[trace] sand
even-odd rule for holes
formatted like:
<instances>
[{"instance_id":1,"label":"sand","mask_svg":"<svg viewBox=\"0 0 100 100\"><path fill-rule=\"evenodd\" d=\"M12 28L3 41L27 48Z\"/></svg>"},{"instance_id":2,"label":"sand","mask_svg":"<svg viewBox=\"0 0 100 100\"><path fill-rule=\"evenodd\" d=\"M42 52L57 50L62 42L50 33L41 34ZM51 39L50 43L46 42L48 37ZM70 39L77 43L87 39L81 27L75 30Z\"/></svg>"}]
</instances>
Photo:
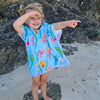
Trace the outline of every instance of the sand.
<instances>
[{"instance_id":1,"label":"sand","mask_svg":"<svg viewBox=\"0 0 100 100\"><path fill-rule=\"evenodd\" d=\"M65 56L69 59L70 65L70 66L63 67L50 71L49 78L48 76L48 81L51 80L52 82L59 83L61 87L62 95L62 96L61 100L99 100L100 98L100 42L94 42L92 45L91 43L87 44L81 44L75 42L75 43L70 45L78 47L78 51L74 53L74 55L69 56ZM21 100L23 99L23 95L31 90L32 80L32 79L29 73L28 67L28 63L17 68L13 71L7 74L1 75L0 76L0 100Z\"/></svg>"}]
</instances>

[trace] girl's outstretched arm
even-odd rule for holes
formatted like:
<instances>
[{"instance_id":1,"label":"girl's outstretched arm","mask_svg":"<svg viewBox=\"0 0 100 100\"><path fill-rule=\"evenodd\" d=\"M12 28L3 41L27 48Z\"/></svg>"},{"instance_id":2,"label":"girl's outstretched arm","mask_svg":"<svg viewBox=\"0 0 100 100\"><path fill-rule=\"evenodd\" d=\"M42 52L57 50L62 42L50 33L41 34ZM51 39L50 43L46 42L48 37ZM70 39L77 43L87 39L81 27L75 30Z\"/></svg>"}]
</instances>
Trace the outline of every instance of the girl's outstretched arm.
<instances>
[{"instance_id":1,"label":"girl's outstretched arm","mask_svg":"<svg viewBox=\"0 0 100 100\"><path fill-rule=\"evenodd\" d=\"M68 21L58 22L54 25L54 29L57 30L63 29L64 28L68 26L69 27L75 28L77 25L77 23L81 23L81 21L79 20L70 20Z\"/></svg>"},{"instance_id":2,"label":"girl's outstretched arm","mask_svg":"<svg viewBox=\"0 0 100 100\"><path fill-rule=\"evenodd\" d=\"M13 24L14 29L19 33L22 35L23 35L23 31L22 26L27 20L30 16L32 16L39 15L41 18L41 14L40 13L35 11L30 11L32 12L29 12L23 15L16 20Z\"/></svg>"}]
</instances>

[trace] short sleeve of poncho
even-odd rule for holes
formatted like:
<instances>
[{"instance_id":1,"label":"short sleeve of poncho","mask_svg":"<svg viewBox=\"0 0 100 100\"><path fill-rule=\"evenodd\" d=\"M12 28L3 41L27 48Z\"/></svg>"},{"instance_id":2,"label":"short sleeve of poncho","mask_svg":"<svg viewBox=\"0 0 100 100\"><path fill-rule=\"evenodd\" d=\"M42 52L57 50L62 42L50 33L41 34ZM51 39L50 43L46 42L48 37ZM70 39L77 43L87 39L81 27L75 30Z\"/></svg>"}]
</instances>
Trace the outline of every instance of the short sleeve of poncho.
<instances>
[{"instance_id":1,"label":"short sleeve of poncho","mask_svg":"<svg viewBox=\"0 0 100 100\"><path fill-rule=\"evenodd\" d=\"M56 37L56 39L60 40L62 34L62 30L59 30L55 31L54 26L55 23L51 24L48 24L48 30L51 31L52 30Z\"/></svg>"}]
</instances>

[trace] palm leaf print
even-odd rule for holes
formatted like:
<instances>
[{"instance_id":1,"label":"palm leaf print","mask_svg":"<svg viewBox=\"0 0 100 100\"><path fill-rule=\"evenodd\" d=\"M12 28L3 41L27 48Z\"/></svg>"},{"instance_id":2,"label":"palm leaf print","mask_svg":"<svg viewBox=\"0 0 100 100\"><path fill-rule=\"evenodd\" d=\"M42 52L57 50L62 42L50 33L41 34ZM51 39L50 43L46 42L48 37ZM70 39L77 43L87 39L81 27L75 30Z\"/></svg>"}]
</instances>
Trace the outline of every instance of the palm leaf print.
<instances>
[{"instance_id":1,"label":"palm leaf print","mask_svg":"<svg viewBox=\"0 0 100 100\"><path fill-rule=\"evenodd\" d=\"M23 27L26 33L26 29L25 26L23 25ZM25 40L26 40L26 36L25 36ZM26 34L25 34L26 35Z\"/></svg>"},{"instance_id":2,"label":"palm leaf print","mask_svg":"<svg viewBox=\"0 0 100 100\"><path fill-rule=\"evenodd\" d=\"M37 67L40 69L42 75L42 70L40 66Z\"/></svg>"},{"instance_id":3,"label":"palm leaf print","mask_svg":"<svg viewBox=\"0 0 100 100\"><path fill-rule=\"evenodd\" d=\"M46 38L47 42L48 48L50 48L50 45L48 40Z\"/></svg>"},{"instance_id":4,"label":"palm leaf print","mask_svg":"<svg viewBox=\"0 0 100 100\"><path fill-rule=\"evenodd\" d=\"M48 60L46 60L46 64L45 71L47 68L48 64Z\"/></svg>"},{"instance_id":5,"label":"palm leaf print","mask_svg":"<svg viewBox=\"0 0 100 100\"><path fill-rule=\"evenodd\" d=\"M30 61L33 62L34 60L34 58L32 54L30 54Z\"/></svg>"},{"instance_id":6,"label":"palm leaf print","mask_svg":"<svg viewBox=\"0 0 100 100\"><path fill-rule=\"evenodd\" d=\"M31 69L33 64L34 58L32 54L30 54L30 57L31 65L29 69L30 71Z\"/></svg>"},{"instance_id":7,"label":"palm leaf print","mask_svg":"<svg viewBox=\"0 0 100 100\"><path fill-rule=\"evenodd\" d=\"M63 58L63 50L58 47L55 47L55 48L61 55Z\"/></svg>"},{"instance_id":8,"label":"palm leaf print","mask_svg":"<svg viewBox=\"0 0 100 100\"><path fill-rule=\"evenodd\" d=\"M50 55L53 57L54 61L55 59L55 58L53 54Z\"/></svg>"},{"instance_id":9,"label":"palm leaf print","mask_svg":"<svg viewBox=\"0 0 100 100\"><path fill-rule=\"evenodd\" d=\"M52 37L53 39L52 29L54 28L52 27L51 26L50 31Z\"/></svg>"},{"instance_id":10,"label":"palm leaf print","mask_svg":"<svg viewBox=\"0 0 100 100\"><path fill-rule=\"evenodd\" d=\"M41 30L39 30L40 37L42 38L41 34Z\"/></svg>"},{"instance_id":11,"label":"palm leaf print","mask_svg":"<svg viewBox=\"0 0 100 100\"><path fill-rule=\"evenodd\" d=\"M36 55L36 58L38 62L38 57L40 50L38 51L38 55Z\"/></svg>"},{"instance_id":12,"label":"palm leaf print","mask_svg":"<svg viewBox=\"0 0 100 100\"><path fill-rule=\"evenodd\" d=\"M33 64L32 62L30 68L29 66L29 70L30 72Z\"/></svg>"}]
</instances>

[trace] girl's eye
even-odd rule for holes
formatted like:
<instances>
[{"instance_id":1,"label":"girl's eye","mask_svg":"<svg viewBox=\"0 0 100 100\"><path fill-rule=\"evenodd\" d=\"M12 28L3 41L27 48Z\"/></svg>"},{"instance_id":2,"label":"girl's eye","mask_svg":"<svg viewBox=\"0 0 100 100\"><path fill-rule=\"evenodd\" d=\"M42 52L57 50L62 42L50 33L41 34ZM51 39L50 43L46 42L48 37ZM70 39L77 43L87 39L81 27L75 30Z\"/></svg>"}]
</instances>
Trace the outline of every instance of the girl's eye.
<instances>
[{"instance_id":1,"label":"girl's eye","mask_svg":"<svg viewBox=\"0 0 100 100\"><path fill-rule=\"evenodd\" d=\"M42 18L39 17L38 19L40 20Z\"/></svg>"},{"instance_id":2,"label":"girl's eye","mask_svg":"<svg viewBox=\"0 0 100 100\"><path fill-rule=\"evenodd\" d=\"M40 20L41 18L40 17L35 19L36 18L31 17L30 19L32 20L36 20L36 19Z\"/></svg>"},{"instance_id":3,"label":"girl's eye","mask_svg":"<svg viewBox=\"0 0 100 100\"><path fill-rule=\"evenodd\" d=\"M34 20L34 18L30 18L33 20Z\"/></svg>"},{"instance_id":4,"label":"girl's eye","mask_svg":"<svg viewBox=\"0 0 100 100\"><path fill-rule=\"evenodd\" d=\"M34 20L34 18L32 17L29 18L32 20Z\"/></svg>"}]
</instances>

